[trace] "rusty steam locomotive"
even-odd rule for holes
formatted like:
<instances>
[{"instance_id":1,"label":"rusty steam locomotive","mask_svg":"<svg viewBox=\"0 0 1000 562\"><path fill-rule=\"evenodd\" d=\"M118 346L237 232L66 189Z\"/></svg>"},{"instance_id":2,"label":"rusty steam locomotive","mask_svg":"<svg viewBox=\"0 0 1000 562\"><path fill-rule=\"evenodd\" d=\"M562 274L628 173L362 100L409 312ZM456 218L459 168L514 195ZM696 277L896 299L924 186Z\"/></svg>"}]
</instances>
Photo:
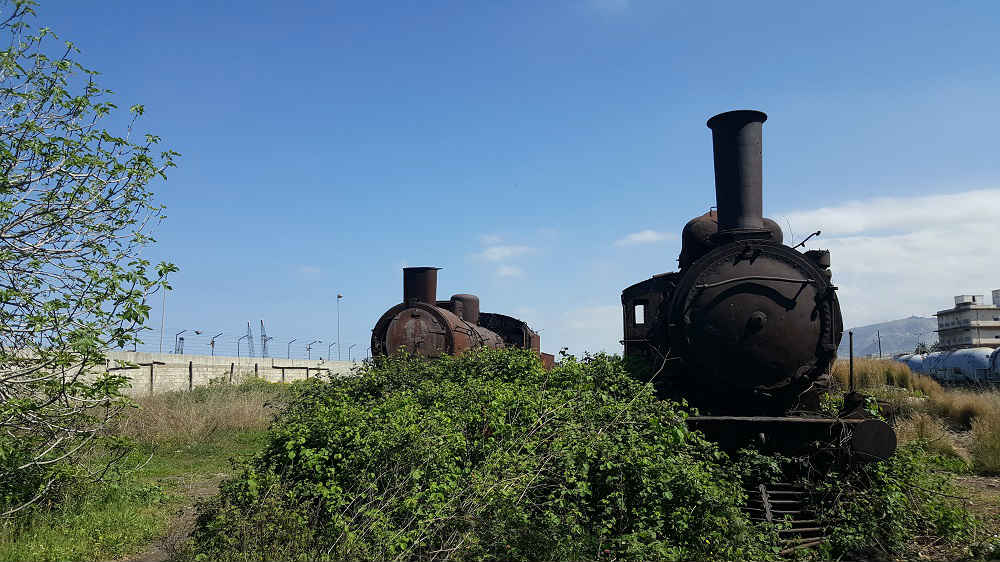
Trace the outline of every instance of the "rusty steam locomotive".
<instances>
[{"instance_id":1,"label":"rusty steam locomotive","mask_svg":"<svg viewBox=\"0 0 1000 562\"><path fill-rule=\"evenodd\" d=\"M540 336L523 321L503 314L480 312L479 297L469 294L456 294L446 301L437 301L437 267L409 267L403 269L403 301L385 312L378 320L373 330L371 344L373 355L385 355L402 348L410 353L430 357L459 354L469 349L481 347L495 348L514 347L530 349L538 353L545 368L552 368L554 356L540 351Z\"/></svg>"},{"instance_id":2,"label":"rusty steam locomotive","mask_svg":"<svg viewBox=\"0 0 1000 562\"><path fill-rule=\"evenodd\" d=\"M784 244L780 226L762 214L762 125L768 116L758 111L741 110L717 114L706 123L712 131L717 209L690 220L683 229L678 271L661 274L626 288L622 294L625 356L639 376L653 381L659 395L684 399L714 416L693 416L688 422L718 441L742 444L767 437L784 443L803 443L833 437L849 439L853 449L875 457L888 456L895 447L895 434L884 422L846 411L838 420L801 414L818 410L819 396L829 382L828 374L843 333L841 311L830 269L830 253L823 250L800 251Z\"/></svg>"}]
</instances>

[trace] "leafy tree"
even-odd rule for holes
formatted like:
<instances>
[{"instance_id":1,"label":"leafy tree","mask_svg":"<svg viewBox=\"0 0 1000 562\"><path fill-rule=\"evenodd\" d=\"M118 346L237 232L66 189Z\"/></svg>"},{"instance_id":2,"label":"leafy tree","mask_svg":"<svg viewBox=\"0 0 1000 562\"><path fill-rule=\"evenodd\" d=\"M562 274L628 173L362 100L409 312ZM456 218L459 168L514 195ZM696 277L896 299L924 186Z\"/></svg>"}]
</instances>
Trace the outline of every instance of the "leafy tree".
<instances>
[{"instance_id":1,"label":"leafy tree","mask_svg":"<svg viewBox=\"0 0 1000 562\"><path fill-rule=\"evenodd\" d=\"M32 0L7 0L0 4L0 95L0 516L11 516L77 478L91 475L72 460L100 441L102 426L126 404L120 392L128 379L105 371L104 349L132 347L149 312L144 298L154 291L167 288L164 275L177 269L171 264L151 265L139 251L152 241L147 229L161 218L162 207L154 205L148 184L175 163L176 152L155 150L161 139L152 135L137 136L134 126L144 107L133 105L119 135L102 127L117 107L109 100L111 92L96 85L97 73L77 63L78 48L68 42L59 45L52 30L30 26L36 3Z\"/></svg>"}]
</instances>

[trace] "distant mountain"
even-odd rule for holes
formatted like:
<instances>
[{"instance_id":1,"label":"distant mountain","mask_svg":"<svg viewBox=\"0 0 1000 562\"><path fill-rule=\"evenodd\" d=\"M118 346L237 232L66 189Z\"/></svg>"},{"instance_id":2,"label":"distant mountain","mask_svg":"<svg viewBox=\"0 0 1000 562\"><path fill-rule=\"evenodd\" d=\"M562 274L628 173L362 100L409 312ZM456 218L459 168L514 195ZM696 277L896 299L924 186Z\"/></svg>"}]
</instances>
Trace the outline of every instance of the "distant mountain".
<instances>
[{"instance_id":1,"label":"distant mountain","mask_svg":"<svg viewBox=\"0 0 1000 562\"><path fill-rule=\"evenodd\" d=\"M871 355L878 356L877 332L881 337L881 345L883 357L899 353L913 352L918 342L924 343L929 346L937 341L937 319L933 317L928 318L914 316L908 318L853 328L854 334L854 353L856 357ZM849 357L849 336L846 329L838 352L838 358L845 358Z\"/></svg>"}]
</instances>

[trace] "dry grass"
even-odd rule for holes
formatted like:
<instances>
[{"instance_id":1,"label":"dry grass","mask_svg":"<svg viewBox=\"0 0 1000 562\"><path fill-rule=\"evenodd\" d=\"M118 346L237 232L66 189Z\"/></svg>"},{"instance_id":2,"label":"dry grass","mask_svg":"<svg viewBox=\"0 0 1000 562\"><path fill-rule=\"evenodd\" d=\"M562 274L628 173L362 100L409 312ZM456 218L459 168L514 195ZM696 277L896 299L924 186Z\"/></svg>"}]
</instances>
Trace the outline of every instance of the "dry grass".
<instances>
[{"instance_id":1,"label":"dry grass","mask_svg":"<svg viewBox=\"0 0 1000 562\"><path fill-rule=\"evenodd\" d=\"M981 473L996 474L1000 473L1000 412L992 412L991 414L974 418L971 423L973 440L971 451L973 463L976 470Z\"/></svg>"},{"instance_id":2,"label":"dry grass","mask_svg":"<svg viewBox=\"0 0 1000 562\"><path fill-rule=\"evenodd\" d=\"M1000 393L995 390L985 391L980 391L960 389L950 389L931 396L926 409L941 418L947 420L955 427L966 429L972 428L974 420L987 417L1000 415Z\"/></svg>"},{"instance_id":3,"label":"dry grass","mask_svg":"<svg viewBox=\"0 0 1000 562\"><path fill-rule=\"evenodd\" d=\"M129 411L119 419L115 431L142 442L155 443L169 442L188 443L206 442L219 432L240 432L266 429L278 407L281 392L277 385L250 382L239 385L215 385L198 388L191 392L178 391L143 397L136 400L139 407Z\"/></svg>"},{"instance_id":4,"label":"dry grass","mask_svg":"<svg viewBox=\"0 0 1000 562\"><path fill-rule=\"evenodd\" d=\"M854 359L854 371L855 387L860 390L869 389L875 389L885 386L902 388L928 396L932 396L943 391L942 386L930 377L912 372L909 367L897 361L873 359ZM849 360L837 360L833 366L832 375L841 387L845 389L849 388Z\"/></svg>"},{"instance_id":5,"label":"dry grass","mask_svg":"<svg viewBox=\"0 0 1000 562\"><path fill-rule=\"evenodd\" d=\"M905 364L887 360L855 359L855 385L857 389L888 401L901 420L896 426L897 434L901 442L921 440L933 452L962 458L971 464L977 472L988 474L1000 474L1000 390L992 389L988 390L945 388L929 377L912 372ZM833 375L838 384L846 390L848 383L848 361L839 360L834 366Z\"/></svg>"},{"instance_id":6,"label":"dry grass","mask_svg":"<svg viewBox=\"0 0 1000 562\"><path fill-rule=\"evenodd\" d=\"M958 457L970 464L970 454L956 443L956 437L939 418L923 412L918 412L897 424L896 431L900 443L905 443L917 441L922 442L929 451L946 456Z\"/></svg>"}]
</instances>

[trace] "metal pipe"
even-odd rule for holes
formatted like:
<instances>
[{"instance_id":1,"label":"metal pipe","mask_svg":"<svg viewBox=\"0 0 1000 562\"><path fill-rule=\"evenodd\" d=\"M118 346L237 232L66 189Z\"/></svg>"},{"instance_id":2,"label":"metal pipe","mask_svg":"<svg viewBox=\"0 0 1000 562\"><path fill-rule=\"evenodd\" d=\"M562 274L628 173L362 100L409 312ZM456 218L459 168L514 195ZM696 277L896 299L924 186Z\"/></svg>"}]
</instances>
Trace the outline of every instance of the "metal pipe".
<instances>
[{"instance_id":1,"label":"metal pipe","mask_svg":"<svg viewBox=\"0 0 1000 562\"><path fill-rule=\"evenodd\" d=\"M849 388L850 392L853 392L855 387L854 382L854 360L853 347L854 338L853 331L849 331Z\"/></svg>"},{"instance_id":2,"label":"metal pipe","mask_svg":"<svg viewBox=\"0 0 1000 562\"><path fill-rule=\"evenodd\" d=\"M719 114L708 120L707 125L712 129L718 224L719 231L734 230L763 230L762 199L762 124L768 118L763 112L751 110L737 110Z\"/></svg>"}]
</instances>

